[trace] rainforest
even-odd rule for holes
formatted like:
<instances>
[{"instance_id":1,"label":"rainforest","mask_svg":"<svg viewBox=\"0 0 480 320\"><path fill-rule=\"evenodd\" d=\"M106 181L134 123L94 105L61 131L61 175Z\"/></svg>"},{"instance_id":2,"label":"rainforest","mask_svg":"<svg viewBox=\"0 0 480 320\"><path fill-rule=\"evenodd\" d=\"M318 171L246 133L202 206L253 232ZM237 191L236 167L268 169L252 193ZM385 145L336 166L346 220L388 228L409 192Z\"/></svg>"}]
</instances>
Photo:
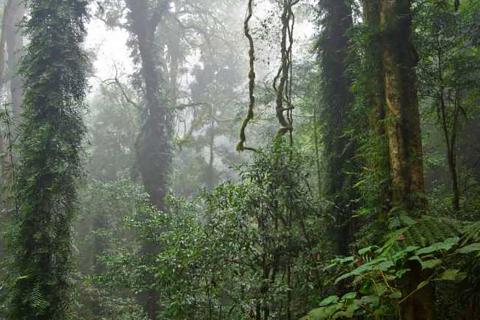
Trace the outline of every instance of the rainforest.
<instances>
[{"instance_id":1,"label":"rainforest","mask_svg":"<svg viewBox=\"0 0 480 320\"><path fill-rule=\"evenodd\" d=\"M480 0L0 0L0 320L480 320Z\"/></svg>"}]
</instances>

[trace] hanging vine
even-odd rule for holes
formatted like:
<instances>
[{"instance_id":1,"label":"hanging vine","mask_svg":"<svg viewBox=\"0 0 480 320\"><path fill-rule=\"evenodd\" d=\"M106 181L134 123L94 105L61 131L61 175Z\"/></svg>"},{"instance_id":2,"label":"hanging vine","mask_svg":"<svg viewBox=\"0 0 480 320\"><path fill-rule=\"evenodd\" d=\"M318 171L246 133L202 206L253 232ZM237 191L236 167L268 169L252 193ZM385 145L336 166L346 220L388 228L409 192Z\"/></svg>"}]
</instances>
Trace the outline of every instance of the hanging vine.
<instances>
[{"instance_id":1,"label":"hanging vine","mask_svg":"<svg viewBox=\"0 0 480 320\"><path fill-rule=\"evenodd\" d=\"M276 135L276 139L283 136L288 133L290 136L290 143L293 144L293 113L294 107L292 101L293 67L293 52L294 36L295 16L293 12L293 7L300 2L298 0L283 0L283 10L281 20L282 26L280 52L281 50L281 64L274 79L273 86L276 93L276 115L280 125L281 126Z\"/></svg>"},{"instance_id":2,"label":"hanging vine","mask_svg":"<svg viewBox=\"0 0 480 320\"><path fill-rule=\"evenodd\" d=\"M249 44L249 99L248 113L242 124L240 132L240 141L237 146L237 151L243 151L247 150L252 151L256 151L256 149L249 147L245 146L246 142L246 129L248 125L254 118L255 97L254 93L255 89L255 81L256 77L255 68L255 47L253 37L250 31L250 22L253 16L253 0L249 0L248 3L247 14L246 18L244 22L244 33L248 40Z\"/></svg>"},{"instance_id":3,"label":"hanging vine","mask_svg":"<svg viewBox=\"0 0 480 320\"><path fill-rule=\"evenodd\" d=\"M292 102L293 56L294 33L295 17L293 12L293 8L301 0L282 0L282 6L281 25L282 23L280 50L281 54L281 63L273 82L273 88L275 92L275 108L276 116L281 126L276 135L274 140L289 133L290 144L293 144L293 113L294 107ZM246 151L244 150L256 151L256 149L245 146L246 142L246 129L248 125L254 118L255 97L254 93L256 76L255 71L255 47L253 38L250 31L250 22L253 16L253 0L248 0L247 15L244 24L244 33L248 40L249 44L249 102L248 113L242 124L240 131L240 141L237 146L237 151Z\"/></svg>"}]
</instances>

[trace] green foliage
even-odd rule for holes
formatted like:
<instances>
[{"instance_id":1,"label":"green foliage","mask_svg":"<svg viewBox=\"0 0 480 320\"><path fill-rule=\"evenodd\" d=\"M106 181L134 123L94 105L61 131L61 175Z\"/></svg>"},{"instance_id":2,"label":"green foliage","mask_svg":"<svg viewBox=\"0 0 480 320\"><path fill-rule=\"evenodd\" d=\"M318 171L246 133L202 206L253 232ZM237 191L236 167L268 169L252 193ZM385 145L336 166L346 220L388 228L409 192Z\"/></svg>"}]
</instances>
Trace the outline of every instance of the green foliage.
<instances>
[{"instance_id":1,"label":"green foliage","mask_svg":"<svg viewBox=\"0 0 480 320\"><path fill-rule=\"evenodd\" d=\"M74 211L76 178L80 175L80 151L84 128L81 115L86 84L86 58L81 48L84 35L84 22L86 15L86 2L79 0L52 0L48 1L28 1L29 17L25 24L25 32L30 38L21 70L25 80L25 89L23 109L23 119L18 146L19 163L15 188L16 209L12 231L13 238L11 250L14 255L13 271L10 275L9 302L9 319L69 319L70 292L71 222Z\"/></svg>"},{"instance_id":2,"label":"green foliage","mask_svg":"<svg viewBox=\"0 0 480 320\"><path fill-rule=\"evenodd\" d=\"M448 213L452 210L447 203L455 200L450 185L454 186L454 169L457 181L461 211L456 213L464 215L465 219L472 219L471 214L479 211L476 207L477 199L478 177L475 177L471 158L478 158L478 152L474 151L476 143L469 138L475 129L474 123L479 110L478 82L480 78L480 64L479 45L475 43L474 36L470 31L475 24L471 17L478 15L479 8L469 1L465 1L457 11L452 1L426 1L417 5L414 20L417 32L415 37L419 58L418 72L420 100L426 134L424 139L427 150L433 149L427 156L428 171L426 176L434 181L436 191L432 196L438 209Z\"/></svg>"},{"instance_id":3,"label":"green foliage","mask_svg":"<svg viewBox=\"0 0 480 320\"><path fill-rule=\"evenodd\" d=\"M315 0L315 9L322 9L321 41L316 41L322 60L293 51L294 64L289 84L295 109L295 148L278 142L273 147L258 151L234 173L230 166L238 164L240 157L232 152L243 98L241 44L234 30L241 22L236 1L212 0L145 1L147 14L136 16L141 35L143 22L152 22L147 43L153 63L146 63L141 69L159 77L158 90L141 83L142 73L133 74L129 85L116 78L105 82L93 102L93 111L87 118L90 145L86 146L88 179L77 196L74 185L80 173L81 111L85 82L84 57L79 45L82 39L85 2L78 0L28 1L32 13L25 26L31 39L23 69L26 80L25 121L19 143L19 161L16 198L18 210L11 232L13 265L1 260L0 270L14 270L6 282L0 273L0 317L16 319L143 320L148 318L142 305L146 293L158 292L159 319L237 320L332 319L399 319L399 308L417 291L435 286L436 310L444 319L458 319L471 309L468 319L479 319L475 306L480 305L480 226L478 220L480 171L472 137L478 136L478 85L480 8L478 0L464 0L456 12L452 1L427 0L413 3L416 38L420 62L418 72L425 144L430 215L415 220L391 205L389 151L378 98L384 101L383 76L377 77L382 58L381 33L365 19L347 20L350 9L370 1ZM258 120L250 129L258 134L250 138L257 146L276 129L268 109L275 99L272 89L266 89L273 69L272 45L279 35L278 4L265 0L265 13L256 10L251 32L263 41L256 46L258 74L267 84L257 84ZM453 115L456 101L462 106L457 149L463 211L452 217L444 148L437 121L438 88L442 86L449 100L445 110ZM135 159L140 125L159 105L169 116L151 120L143 130L149 136L144 151L152 154L142 161L152 169L144 176L154 183L162 182L161 213L137 181L139 159ZM123 0L99 0L98 15L110 27L134 25ZM166 158L156 143L175 144L171 176L159 174ZM166 119L176 137L148 131ZM140 63L139 36L129 40L134 62ZM407 287L413 269L424 273L427 277ZM79 216L74 222L73 244L70 233L75 202L79 202ZM354 255L332 259L334 243L346 253ZM148 112L144 109L147 87L155 101ZM72 274L71 251L73 246L76 272ZM163 192L174 192L163 206ZM455 122L448 118L447 130L453 132ZM438 52L442 50L443 66L439 69ZM297 22L303 23L303 13L297 12ZM131 9L141 2L131 0Z\"/></svg>"},{"instance_id":4,"label":"green foliage","mask_svg":"<svg viewBox=\"0 0 480 320\"><path fill-rule=\"evenodd\" d=\"M354 156L360 165L354 187L357 193L357 209L354 216L357 220L357 225L364 225L366 228L357 233L356 238L362 240L365 245L372 244L378 244L386 226L388 213L391 209L391 190L389 155L389 149L385 127L385 110L383 82L382 46L377 14L371 7L375 8L376 1L362 1L364 23L355 24L349 31L350 42L349 47L350 57L349 61L348 72L353 80L351 87L354 98L352 109L349 115L350 119L348 130L349 135L353 137L358 145ZM357 6L353 4L355 10L361 10Z\"/></svg>"},{"instance_id":5,"label":"green foliage","mask_svg":"<svg viewBox=\"0 0 480 320\"><path fill-rule=\"evenodd\" d=\"M114 208L123 208L125 218L121 224L107 226L95 233L104 234L109 243L101 261L105 268L93 278L94 287L109 293L114 299L134 297L149 289L159 290L162 303L161 317L168 319L248 319L249 314L269 314L272 319L283 319L289 314L293 317L299 316L316 303L314 292L319 280L317 264L320 252L325 252L319 239L322 227L316 223L321 218L303 173L304 160L295 151L278 148L271 152L259 153L251 165L242 167L240 171L241 181L237 183L226 183L192 201L170 198L168 213L161 213L151 208L145 200L128 201L139 205L127 206L122 195L113 198L102 196L91 203L107 201ZM154 243L161 250L154 256L145 256L140 248L143 241ZM96 188L95 194L109 194L108 189ZM127 295L114 293L119 288L125 288ZM150 274L154 274L154 283L146 281Z\"/></svg>"},{"instance_id":6,"label":"green foliage","mask_svg":"<svg viewBox=\"0 0 480 320\"><path fill-rule=\"evenodd\" d=\"M117 261L141 249L135 234L130 228L131 222L142 212L153 210L148 202L148 196L141 187L128 180L119 180L112 182L91 182L81 190L79 200L81 205L79 215L75 222L75 236L74 241L75 253L75 260L78 272L75 277L76 284L74 312L75 319L129 319L144 319L142 308L137 304L132 293L125 289L126 285L115 280L122 277L126 279L129 275L122 271L115 274L111 268L115 261L105 258L113 252L119 256ZM112 270L112 275L117 277L109 284L110 279L105 274L108 270Z\"/></svg>"},{"instance_id":7,"label":"green foliage","mask_svg":"<svg viewBox=\"0 0 480 320\"><path fill-rule=\"evenodd\" d=\"M318 46L319 52L318 56L321 69L321 95L316 99L321 99L319 111L322 127L322 139L324 150L323 156L325 164L324 177L324 186L325 196L332 204L330 211L335 218L332 235L336 238L338 252L343 255L348 253L348 244L353 238L352 217L357 207L356 201L357 197L355 185L358 180L357 174L361 165L358 157L354 157L357 151L358 143L356 136L350 134L349 130L353 121L361 121L361 118L355 119L351 118L353 107L354 97L351 90L352 78L348 70L348 65L350 57L348 33L353 26L353 16L351 4L345 1L327 0L319 0L318 5L321 13L318 27L321 31Z\"/></svg>"},{"instance_id":8,"label":"green foliage","mask_svg":"<svg viewBox=\"0 0 480 320\"><path fill-rule=\"evenodd\" d=\"M354 291L340 297L335 295L327 297L320 303L319 308L312 310L303 320L353 318L361 316L367 319L377 319L394 318L399 311L399 306L419 290L427 286L438 285L444 282L452 282L458 285L464 283L470 271L469 261L474 261L479 256L480 244L471 237L472 230L478 229L478 223L471 223L463 224L457 221L434 218L428 216L403 228L389 234L383 247L370 247L359 250L355 256L335 259L323 270L343 274L335 278L334 283L346 285ZM422 271L428 273L428 279L417 284L417 288L412 291L406 291L404 285L406 277L416 263Z\"/></svg>"}]
</instances>

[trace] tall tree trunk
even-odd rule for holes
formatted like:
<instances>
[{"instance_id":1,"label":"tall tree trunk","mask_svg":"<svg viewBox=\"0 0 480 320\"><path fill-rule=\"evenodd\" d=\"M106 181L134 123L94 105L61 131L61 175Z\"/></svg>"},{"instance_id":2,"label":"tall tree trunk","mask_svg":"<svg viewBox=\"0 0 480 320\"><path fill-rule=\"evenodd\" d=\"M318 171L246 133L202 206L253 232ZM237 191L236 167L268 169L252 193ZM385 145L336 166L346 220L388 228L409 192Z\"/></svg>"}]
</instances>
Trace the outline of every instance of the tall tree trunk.
<instances>
[{"instance_id":1,"label":"tall tree trunk","mask_svg":"<svg viewBox=\"0 0 480 320\"><path fill-rule=\"evenodd\" d=\"M3 90L3 85L6 81L5 76L5 65L6 43L6 31L9 18L9 11L12 5L13 0L7 0L3 6L3 13L0 34L0 79Z\"/></svg>"},{"instance_id":2,"label":"tall tree trunk","mask_svg":"<svg viewBox=\"0 0 480 320\"><path fill-rule=\"evenodd\" d=\"M322 66L324 111L322 116L325 121L324 141L327 167L325 183L327 196L331 199L337 226L335 232L338 254L349 254L349 244L353 237L353 227L351 222L354 196L352 195L354 182L354 178L350 173L355 171L353 162L355 150L355 143L347 136L348 114L352 107L353 97L350 89L352 82L347 73L347 64L349 41L347 33L353 24L351 6L346 1L332 0L320 0L320 7L323 14L322 25L323 29L320 44L320 57Z\"/></svg>"},{"instance_id":3,"label":"tall tree trunk","mask_svg":"<svg viewBox=\"0 0 480 320\"><path fill-rule=\"evenodd\" d=\"M0 85L2 90L4 84L10 82L11 109L13 112L13 119L18 121L22 97L22 82L21 77L18 73L18 70L23 49L23 39L19 25L25 14L25 8L24 3L18 0L8 0L5 4L3 14L1 35L0 38ZM6 128L7 132L3 132L0 137L0 151L3 155L0 162L2 168L1 179L4 190L8 190L8 185L11 181L11 173L13 162L13 157L10 148L10 139L13 132L9 131L14 127L7 123ZM3 201L9 197L4 195ZM7 70L4 69L7 65Z\"/></svg>"},{"instance_id":4,"label":"tall tree trunk","mask_svg":"<svg viewBox=\"0 0 480 320\"><path fill-rule=\"evenodd\" d=\"M386 129L389 143L393 201L394 206L403 208L412 213L418 209L423 209L424 203L424 183L420 119L417 94L415 69L418 59L415 49L412 43L412 17L410 0L386 0L381 2L381 28L383 35L383 62L385 74L386 118Z\"/></svg>"},{"instance_id":5,"label":"tall tree trunk","mask_svg":"<svg viewBox=\"0 0 480 320\"><path fill-rule=\"evenodd\" d=\"M383 50L380 31L380 0L366 0L364 3L364 10L365 22L369 32L369 40L367 46L367 67L370 71L367 91L368 101L372 107L373 113L372 122L377 133L381 135L385 135L385 127L383 121L385 120L386 110L385 100L384 79L385 75L382 58L382 54Z\"/></svg>"},{"instance_id":6,"label":"tall tree trunk","mask_svg":"<svg viewBox=\"0 0 480 320\"><path fill-rule=\"evenodd\" d=\"M171 125L169 121L168 111L165 100L166 97L162 97L162 90L160 86L159 64L156 56L155 37L157 14L151 14L147 2L143 0L127 0L127 5L130 11L131 30L136 39L141 60L141 73L145 88L145 121L137 145L138 163L143 182L152 201L160 210L165 210L165 197L167 193L168 179L172 157L171 134Z\"/></svg>"},{"instance_id":7,"label":"tall tree trunk","mask_svg":"<svg viewBox=\"0 0 480 320\"><path fill-rule=\"evenodd\" d=\"M412 42L412 23L411 0L381 0L381 19L380 23L383 39L383 62L385 83L386 115L386 128L389 144L389 152L393 199L393 206L404 210L411 215L417 215L424 209L425 203L423 195L424 191L424 183L421 133L415 70L418 58ZM402 320L429 320L433 318L433 290L431 286L426 286L412 295L401 305ZM418 263L413 262L409 265L411 271L407 274L407 282L405 288L405 293L414 291L420 282L425 280L427 276L422 270Z\"/></svg>"},{"instance_id":8,"label":"tall tree trunk","mask_svg":"<svg viewBox=\"0 0 480 320\"><path fill-rule=\"evenodd\" d=\"M18 120L21 108L23 89L23 82L21 77L18 73L18 70L21 57L23 53L23 37L20 31L19 26L25 14L25 9L23 1L17 0L12 0L8 11L7 20L5 26L5 38L7 50L7 64L10 82L10 88L13 116Z\"/></svg>"},{"instance_id":9,"label":"tall tree trunk","mask_svg":"<svg viewBox=\"0 0 480 320\"><path fill-rule=\"evenodd\" d=\"M379 191L375 196L375 202L379 204L379 219L384 222L386 219L386 214L391 208L391 183L389 178L390 168L389 160L388 143L385 126L386 111L385 88L384 82L385 76L385 72L383 64L383 46L380 28L380 18L381 0L364 0L363 4L365 24L368 31L368 39L365 50L366 52L364 72L366 79L364 85L366 104L371 111L370 115L371 133L375 141L379 141L375 145L376 149L375 151L376 155L372 157L368 154L366 161L370 171L380 175L379 181L375 181L378 185Z\"/></svg>"},{"instance_id":10,"label":"tall tree trunk","mask_svg":"<svg viewBox=\"0 0 480 320\"><path fill-rule=\"evenodd\" d=\"M7 0L3 8L3 14L1 27L0 34L0 90L3 90L3 86L6 81L5 72L6 35L6 26L8 18L7 19L9 9L10 9L12 0ZM8 142L6 138L6 134L2 131L0 134L0 153L4 154L0 157L1 173L0 177L2 190L3 188L4 190L6 181L8 181L7 177L8 157ZM3 202L6 198L3 193L1 198L3 207ZM0 256L1 258L2 246L0 242Z\"/></svg>"},{"instance_id":11,"label":"tall tree trunk","mask_svg":"<svg viewBox=\"0 0 480 320\"><path fill-rule=\"evenodd\" d=\"M159 210L166 211L165 197L168 191L168 181L172 159L171 132L170 116L166 104L168 88L163 92L160 84L159 63L155 46L155 35L157 27L168 2L166 1L159 7L151 9L147 0L127 0L126 4L130 11L129 18L130 30L135 39L141 61L141 74L144 86L145 120L143 127L137 142L137 161L142 180L151 201ZM141 296L141 301L150 319L156 319L159 309L159 293L154 289L149 289ZM159 249L155 243L146 241L143 245L143 255L154 258ZM147 283L153 284L155 276L151 275L151 279L146 279Z\"/></svg>"},{"instance_id":12,"label":"tall tree trunk","mask_svg":"<svg viewBox=\"0 0 480 320\"><path fill-rule=\"evenodd\" d=\"M82 120L82 110L84 103L86 84L86 56L81 47L85 34L86 2L79 0L44 0L26 2L29 9L29 18L25 25L25 33L30 36L21 70L25 80L25 91L18 147L19 161L15 186L15 199L18 204L17 211L13 217L15 234L12 243L14 253L12 277L16 280L9 289L9 319L63 320L69 318L71 298L71 230L76 201L76 182L81 173L80 150L85 129Z\"/></svg>"}]
</instances>

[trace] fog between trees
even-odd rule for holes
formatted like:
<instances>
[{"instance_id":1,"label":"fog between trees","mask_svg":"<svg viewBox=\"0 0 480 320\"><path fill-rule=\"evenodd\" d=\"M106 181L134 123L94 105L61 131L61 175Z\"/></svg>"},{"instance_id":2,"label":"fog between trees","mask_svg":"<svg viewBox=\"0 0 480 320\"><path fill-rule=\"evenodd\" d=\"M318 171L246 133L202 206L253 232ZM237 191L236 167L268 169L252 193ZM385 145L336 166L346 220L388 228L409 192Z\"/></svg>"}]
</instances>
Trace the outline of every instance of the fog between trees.
<instances>
[{"instance_id":1,"label":"fog between trees","mask_svg":"<svg viewBox=\"0 0 480 320\"><path fill-rule=\"evenodd\" d=\"M0 42L1 118L0 307L0 319L17 320L112 319L284 320L351 319L479 319L480 195L479 98L480 62L480 1L476 0L90 0L3 0Z\"/></svg>"}]
</instances>

